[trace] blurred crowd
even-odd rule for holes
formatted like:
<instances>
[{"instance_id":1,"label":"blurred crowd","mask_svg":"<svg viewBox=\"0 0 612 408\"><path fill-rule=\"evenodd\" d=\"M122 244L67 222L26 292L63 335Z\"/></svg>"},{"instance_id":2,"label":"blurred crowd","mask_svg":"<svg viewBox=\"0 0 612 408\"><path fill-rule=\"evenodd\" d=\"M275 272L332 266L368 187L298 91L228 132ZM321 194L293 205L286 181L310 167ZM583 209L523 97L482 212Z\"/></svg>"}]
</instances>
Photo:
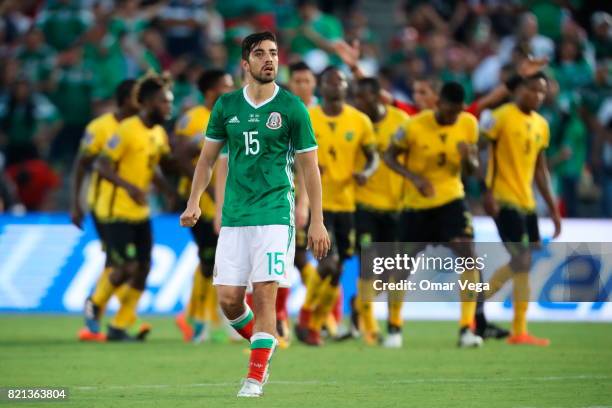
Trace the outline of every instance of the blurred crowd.
<instances>
[{"instance_id":1,"label":"blurred crowd","mask_svg":"<svg viewBox=\"0 0 612 408\"><path fill-rule=\"evenodd\" d=\"M135 78L151 70L169 72L174 80L174 118L201 101L195 81L205 69L222 68L240 80L240 42L247 34L268 29L278 34L282 66L302 59L317 73L330 64L342 66L341 46L360 42L359 67L369 75L377 76L398 101L412 101L412 80L425 74L462 83L470 101L490 91L511 72L518 53L548 58L547 72L551 78L549 95L541 111L550 123L551 143L548 154L555 185L565 217L612 217L612 16L606 12L605 2L582 0L415 0L403 1L259 0L0 0L0 211L66 211L68 184L72 163L86 124L94 117L113 108L113 89L125 78ZM376 21L365 12L376 8L375 17L386 21ZM281 84L287 81L286 67L279 75ZM393 35L383 38L380 33L393 28Z\"/></svg>"}]
</instances>

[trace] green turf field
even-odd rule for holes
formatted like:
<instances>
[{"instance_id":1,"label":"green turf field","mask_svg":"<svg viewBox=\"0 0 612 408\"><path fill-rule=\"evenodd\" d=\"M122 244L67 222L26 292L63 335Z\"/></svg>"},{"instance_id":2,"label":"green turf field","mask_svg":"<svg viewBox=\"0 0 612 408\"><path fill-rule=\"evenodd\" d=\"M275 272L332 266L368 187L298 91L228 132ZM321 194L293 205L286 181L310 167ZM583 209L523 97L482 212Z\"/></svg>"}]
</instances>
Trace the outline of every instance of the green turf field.
<instances>
[{"instance_id":1,"label":"green turf field","mask_svg":"<svg viewBox=\"0 0 612 408\"><path fill-rule=\"evenodd\" d=\"M450 322L416 322L407 324L404 348L398 351L367 347L357 341L329 344L321 350L294 344L290 349L278 351L273 361L270 381L261 400L240 400L235 397L248 360L245 344L183 344L170 318L151 318L154 330L147 344L80 344L74 340L81 319L74 317L0 315L0 386L67 386L70 391L69 402L42 406L107 407L237 407L251 406L292 408L297 407L455 407L459 408L478 407L612 407L612 324L531 324L534 333L551 337L552 344L550 348L511 347L499 342L487 342L481 350L458 350L455 346L456 325ZM17 407L36 406L22 401Z\"/></svg>"}]
</instances>

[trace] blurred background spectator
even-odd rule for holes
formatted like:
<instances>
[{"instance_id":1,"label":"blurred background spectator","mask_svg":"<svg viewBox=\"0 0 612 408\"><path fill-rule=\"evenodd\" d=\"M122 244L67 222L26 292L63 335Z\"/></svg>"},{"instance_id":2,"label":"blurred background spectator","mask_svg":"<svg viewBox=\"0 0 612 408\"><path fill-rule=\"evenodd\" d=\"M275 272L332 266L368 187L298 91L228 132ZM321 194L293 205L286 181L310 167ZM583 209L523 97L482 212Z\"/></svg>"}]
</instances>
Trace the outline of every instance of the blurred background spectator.
<instances>
[{"instance_id":1,"label":"blurred background spectator","mask_svg":"<svg viewBox=\"0 0 612 408\"><path fill-rule=\"evenodd\" d=\"M201 71L212 68L225 69L240 80L240 41L247 35L258 30L273 30L278 34L282 67L278 80L287 82L287 64L302 60L317 73L330 63L343 67L342 59L355 58L365 74L378 76L387 91L401 102L413 102L413 79L425 76L461 82L470 102L489 92L513 72L520 61L529 56L549 58L550 89L541 112L551 124L551 145L547 154L564 215L585 217L612 216L612 75L612 20L607 3L593 0L407 0L346 0L342 1L316 0L5 0L0 2L0 144L4 176L0 178L0 209L21 202L30 210L66 210L67 173L86 124L94 117L111 109L114 87L125 78L137 77L149 71L169 71L174 79L174 119L191 106L202 102L195 83ZM352 55L352 45L359 43L359 55Z\"/></svg>"}]
</instances>

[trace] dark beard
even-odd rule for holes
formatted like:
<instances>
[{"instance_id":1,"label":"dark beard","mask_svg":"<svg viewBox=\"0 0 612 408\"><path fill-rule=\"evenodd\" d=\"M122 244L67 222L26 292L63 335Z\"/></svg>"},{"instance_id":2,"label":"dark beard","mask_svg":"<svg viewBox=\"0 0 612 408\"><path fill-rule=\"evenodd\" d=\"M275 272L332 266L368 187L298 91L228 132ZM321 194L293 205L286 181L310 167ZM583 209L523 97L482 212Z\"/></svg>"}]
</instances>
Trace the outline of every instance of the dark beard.
<instances>
[{"instance_id":1,"label":"dark beard","mask_svg":"<svg viewBox=\"0 0 612 408\"><path fill-rule=\"evenodd\" d=\"M272 82L276 79L276 76L275 75L269 78L267 77L262 77L262 76L251 71L250 70L250 74L252 78L256 81L261 84L266 84Z\"/></svg>"}]
</instances>

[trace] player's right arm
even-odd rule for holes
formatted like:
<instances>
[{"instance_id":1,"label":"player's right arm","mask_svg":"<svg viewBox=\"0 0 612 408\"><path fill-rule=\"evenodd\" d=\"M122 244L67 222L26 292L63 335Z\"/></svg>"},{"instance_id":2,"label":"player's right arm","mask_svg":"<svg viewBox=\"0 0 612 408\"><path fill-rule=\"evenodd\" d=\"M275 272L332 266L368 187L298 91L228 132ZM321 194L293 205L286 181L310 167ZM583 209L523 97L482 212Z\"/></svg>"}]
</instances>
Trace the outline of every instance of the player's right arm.
<instances>
[{"instance_id":1,"label":"player's right arm","mask_svg":"<svg viewBox=\"0 0 612 408\"><path fill-rule=\"evenodd\" d=\"M408 126L402 126L395 135L393 140L383 155L383 159L389 168L402 176L411 182L424 197L430 197L434 195L434 189L432 184L426 179L412 172L399 162L398 156L402 155L407 162L410 151L408 139Z\"/></svg>"},{"instance_id":2,"label":"player's right arm","mask_svg":"<svg viewBox=\"0 0 612 408\"><path fill-rule=\"evenodd\" d=\"M210 183L213 170L216 161L223 146L222 142L208 140L204 145L197 163L194 174L192 184L190 196L187 203L187 207L180 218L181 226L186 226L191 227L195 225L201 214L199 203L202 195Z\"/></svg>"}]
</instances>

